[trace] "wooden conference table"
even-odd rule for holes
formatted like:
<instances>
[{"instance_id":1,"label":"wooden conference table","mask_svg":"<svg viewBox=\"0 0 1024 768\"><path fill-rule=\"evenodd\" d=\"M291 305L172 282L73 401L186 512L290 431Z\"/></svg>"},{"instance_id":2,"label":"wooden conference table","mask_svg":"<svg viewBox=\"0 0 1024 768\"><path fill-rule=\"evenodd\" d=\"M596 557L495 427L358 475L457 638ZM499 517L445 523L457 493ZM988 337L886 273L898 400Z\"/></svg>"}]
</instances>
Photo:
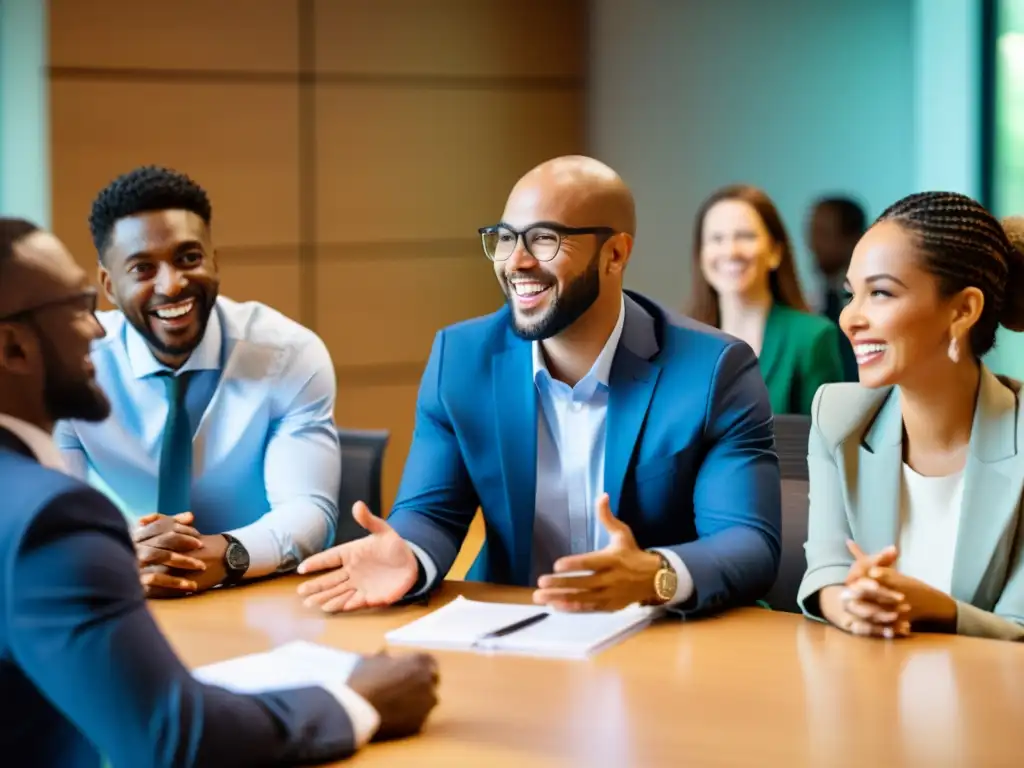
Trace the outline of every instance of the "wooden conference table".
<instances>
[{"instance_id":1,"label":"wooden conference table","mask_svg":"<svg viewBox=\"0 0 1024 768\"><path fill-rule=\"evenodd\" d=\"M566 766L648 768L659 766L853 766L1004 767L1024 765L1024 644L927 635L891 642L856 639L798 616L746 608L715 618L687 623L666 620L587 661L563 661L441 652L441 701L421 736L405 741L367 746L345 766L487 766L491 768ZM474 599L527 602L530 591L449 581L426 608L416 606L344 616L327 616L303 607L295 592L298 578L290 577L178 601L150 601L157 619L187 664L196 666L302 639L368 654L381 649L384 634L461 594Z\"/></svg>"}]
</instances>

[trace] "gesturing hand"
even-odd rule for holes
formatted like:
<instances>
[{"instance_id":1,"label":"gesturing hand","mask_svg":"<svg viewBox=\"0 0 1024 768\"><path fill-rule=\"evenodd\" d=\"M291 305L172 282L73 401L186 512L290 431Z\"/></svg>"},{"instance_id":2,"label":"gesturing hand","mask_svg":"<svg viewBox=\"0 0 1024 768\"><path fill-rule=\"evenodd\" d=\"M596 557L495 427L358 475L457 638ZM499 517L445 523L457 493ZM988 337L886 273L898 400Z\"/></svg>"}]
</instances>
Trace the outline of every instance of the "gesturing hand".
<instances>
[{"instance_id":1,"label":"gesturing hand","mask_svg":"<svg viewBox=\"0 0 1024 768\"><path fill-rule=\"evenodd\" d=\"M604 549L591 553L560 558L554 565L555 574L541 576L533 596L534 603L549 605L558 610L573 611L615 611L632 604L657 599L654 585L656 573L661 569L661 556L640 549L629 527L612 515L608 494L602 494L596 501L597 517L610 536L610 542ZM591 571L591 575L569 576L558 575L577 571Z\"/></svg>"},{"instance_id":2,"label":"gesturing hand","mask_svg":"<svg viewBox=\"0 0 1024 768\"><path fill-rule=\"evenodd\" d=\"M370 535L332 548L307 558L298 566L298 573L307 574L329 569L335 570L299 585L298 593L306 598L304 604L309 607L318 606L325 612L352 611L369 607L380 607L392 604L404 596L415 583L418 575L418 565L414 554L406 542L382 519L373 515L364 503L358 501L352 508L353 517Z\"/></svg>"},{"instance_id":3,"label":"gesturing hand","mask_svg":"<svg viewBox=\"0 0 1024 768\"><path fill-rule=\"evenodd\" d=\"M354 670L347 685L369 702L379 714L381 722L374 740L385 740L413 735L421 729L429 713L437 705L438 665L433 657L423 653L393 657L382 653L374 656L364 658Z\"/></svg>"}]
</instances>

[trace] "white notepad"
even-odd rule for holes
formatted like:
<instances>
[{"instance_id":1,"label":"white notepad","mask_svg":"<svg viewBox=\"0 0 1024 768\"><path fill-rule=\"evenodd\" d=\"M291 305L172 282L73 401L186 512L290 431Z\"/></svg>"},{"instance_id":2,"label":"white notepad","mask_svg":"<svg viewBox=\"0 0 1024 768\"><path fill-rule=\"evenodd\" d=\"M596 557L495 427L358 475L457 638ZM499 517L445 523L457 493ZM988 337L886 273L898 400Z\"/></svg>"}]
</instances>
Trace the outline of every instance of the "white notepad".
<instances>
[{"instance_id":1,"label":"white notepad","mask_svg":"<svg viewBox=\"0 0 1024 768\"><path fill-rule=\"evenodd\" d=\"M387 641L392 644L451 650L465 650L574 659L583 659L646 627L662 611L656 608L630 607L616 612L598 613L568 613L553 611L541 606L480 602L467 599L460 596L441 608L386 635ZM545 614L545 619L503 637L483 639L487 634L538 614Z\"/></svg>"},{"instance_id":2,"label":"white notepad","mask_svg":"<svg viewBox=\"0 0 1024 768\"><path fill-rule=\"evenodd\" d=\"M254 693L315 686L321 686L327 681L345 682L361 659L359 655L304 641L294 641L265 652L242 656L198 668L193 671L193 676L201 682L222 687L237 693Z\"/></svg>"}]
</instances>

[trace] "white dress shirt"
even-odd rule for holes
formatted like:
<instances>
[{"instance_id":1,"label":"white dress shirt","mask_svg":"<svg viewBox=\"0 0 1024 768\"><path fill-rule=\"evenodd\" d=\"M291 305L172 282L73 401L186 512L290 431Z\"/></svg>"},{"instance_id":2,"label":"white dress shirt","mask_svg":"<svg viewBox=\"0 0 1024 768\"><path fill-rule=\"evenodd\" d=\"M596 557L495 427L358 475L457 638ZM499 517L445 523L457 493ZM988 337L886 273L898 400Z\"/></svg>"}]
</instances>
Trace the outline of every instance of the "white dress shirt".
<instances>
[{"instance_id":1,"label":"white dress shirt","mask_svg":"<svg viewBox=\"0 0 1024 768\"><path fill-rule=\"evenodd\" d=\"M193 428L191 507L197 529L204 534L230 533L248 549L250 560L247 579L293 569L299 562L333 543L341 469L340 450L333 416L336 388L333 364L323 342L316 334L268 307L255 302L237 303L221 296L211 314L203 339L175 375L190 374L184 402ZM97 313L108 335L94 343L91 355L100 385L112 403L112 415L103 422L61 421L54 435L72 474L90 483L110 497L131 521L157 511L160 454L169 405L161 375L168 369L155 359L144 338L116 311Z\"/></svg>"},{"instance_id":2,"label":"white dress shirt","mask_svg":"<svg viewBox=\"0 0 1024 768\"><path fill-rule=\"evenodd\" d=\"M573 387L553 378L548 371L540 342L533 342L533 377L538 399L538 435L536 465L535 512L532 548L533 578L552 573L554 562L563 556L593 552L607 546L610 538L596 515L596 500L604 491L605 440L610 373L625 321L625 305L623 299L616 325L589 372ZM692 577L681 558L670 549L654 549L666 558L678 577L676 592L669 605L684 603L694 593ZM437 578L437 567L422 548L410 542L410 546L423 566L428 585Z\"/></svg>"},{"instance_id":3,"label":"white dress shirt","mask_svg":"<svg viewBox=\"0 0 1024 768\"><path fill-rule=\"evenodd\" d=\"M380 725L380 716L372 705L341 680L331 679L330 675L325 673L321 685L336 699L351 721L357 748L365 745L376 733ZM6 429L22 440L43 466L59 471L66 471L66 466L61 453L57 448L51 435L34 425L0 412L0 427Z\"/></svg>"}]
</instances>

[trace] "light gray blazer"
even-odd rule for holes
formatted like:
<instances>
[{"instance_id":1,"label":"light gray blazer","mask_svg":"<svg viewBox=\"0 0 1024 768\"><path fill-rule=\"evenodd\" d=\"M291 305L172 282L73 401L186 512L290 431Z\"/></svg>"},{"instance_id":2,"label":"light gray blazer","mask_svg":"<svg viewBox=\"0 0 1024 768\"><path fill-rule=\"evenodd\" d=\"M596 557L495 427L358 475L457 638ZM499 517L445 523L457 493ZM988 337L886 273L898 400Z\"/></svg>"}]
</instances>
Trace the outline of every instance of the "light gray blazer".
<instances>
[{"instance_id":1,"label":"light gray blazer","mask_svg":"<svg viewBox=\"0 0 1024 768\"><path fill-rule=\"evenodd\" d=\"M809 618L822 618L808 610L807 600L824 587L843 583L853 559L844 543L852 537L865 552L874 553L898 541L903 425L898 392L893 388L870 390L851 383L822 385L814 398L808 452L810 494L808 540L805 545L808 567L798 592L798 603ZM983 367L965 472L962 515L955 551L951 593L958 605L957 634L1024 642L1024 513L1021 506L1024 480L1024 418L1020 406L1020 382L997 376Z\"/></svg>"}]
</instances>

